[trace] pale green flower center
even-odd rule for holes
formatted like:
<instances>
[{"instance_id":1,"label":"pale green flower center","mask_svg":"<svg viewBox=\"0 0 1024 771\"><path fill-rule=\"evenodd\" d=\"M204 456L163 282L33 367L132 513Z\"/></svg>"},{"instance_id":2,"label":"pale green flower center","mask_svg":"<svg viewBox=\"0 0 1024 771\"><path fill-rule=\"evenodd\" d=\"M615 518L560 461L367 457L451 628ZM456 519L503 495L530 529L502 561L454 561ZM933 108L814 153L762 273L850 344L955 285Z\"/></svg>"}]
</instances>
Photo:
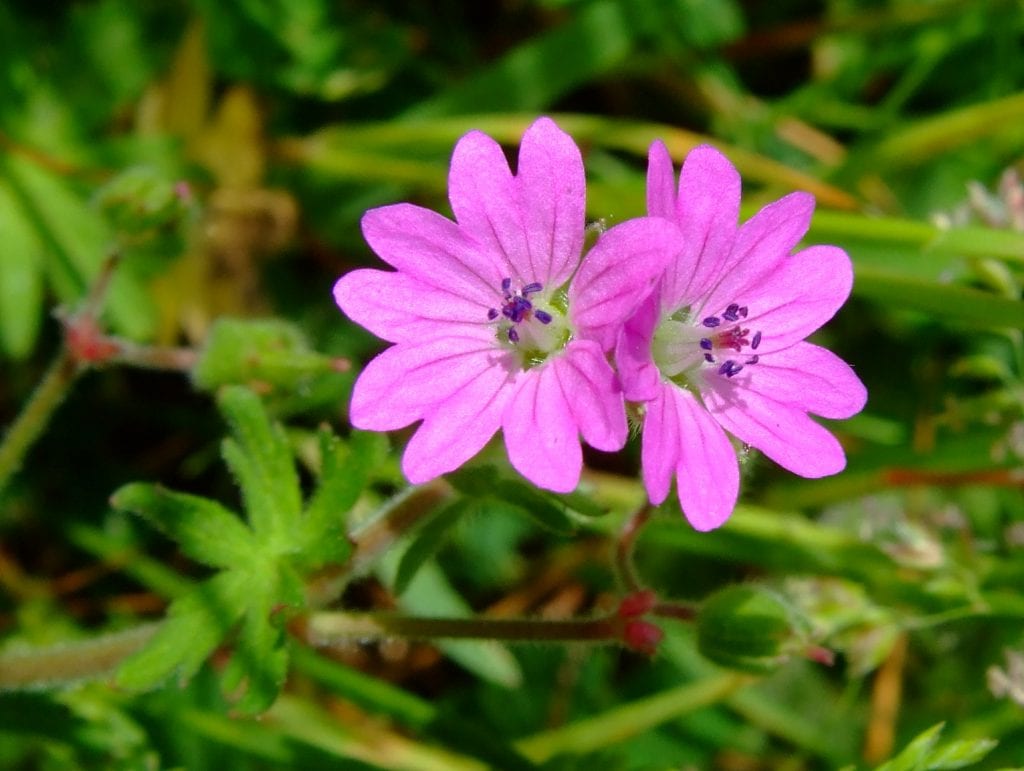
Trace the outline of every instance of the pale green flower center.
<instances>
[{"instance_id":1,"label":"pale green flower center","mask_svg":"<svg viewBox=\"0 0 1024 771\"><path fill-rule=\"evenodd\" d=\"M731 379L747 367L758 363L759 357L756 351L761 344L762 333L756 330L751 337L751 330L744 325L748 314L748 308L732 302L719 316L694 317L690 307L683 308L664 318L656 326L652 341L652 354L654 361L662 375L683 388L699 390L699 380L712 372Z\"/></svg>"},{"instance_id":2,"label":"pale green flower center","mask_svg":"<svg viewBox=\"0 0 1024 771\"><path fill-rule=\"evenodd\" d=\"M492 308L488 313L488 318L495 323L497 340L503 348L513 350L518 353L523 368L527 369L542 363L551 355L564 349L572 337L568 319L568 299L564 287L546 293L540 283L531 283L513 291L512 280L506 279L502 281L503 302L500 308Z\"/></svg>"}]
</instances>

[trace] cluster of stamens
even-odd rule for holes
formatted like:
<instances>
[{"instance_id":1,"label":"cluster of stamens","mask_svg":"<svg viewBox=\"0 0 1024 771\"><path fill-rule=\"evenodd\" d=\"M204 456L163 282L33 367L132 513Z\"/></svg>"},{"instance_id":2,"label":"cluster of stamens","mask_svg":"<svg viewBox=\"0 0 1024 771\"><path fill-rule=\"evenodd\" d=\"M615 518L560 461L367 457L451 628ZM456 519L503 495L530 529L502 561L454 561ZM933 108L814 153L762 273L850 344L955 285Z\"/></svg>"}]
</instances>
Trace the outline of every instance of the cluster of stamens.
<instances>
[{"instance_id":1,"label":"cluster of stamens","mask_svg":"<svg viewBox=\"0 0 1024 771\"><path fill-rule=\"evenodd\" d=\"M722 326L723 322L733 323L735 325L702 338L699 342L705 361L711 364L719 364L713 354L714 350L732 350L741 354L747 345L753 351L757 350L761 343L762 337L761 331L756 331L752 338L747 338L751 331L737 323L746 318L748 314L748 308L732 302L720 316L709 316L703 319L701 323L705 328L716 329ZM718 367L719 374L730 378L736 375L747 365L757 364L760 358L756 353L741 362L734 359L725 359Z\"/></svg>"},{"instance_id":2,"label":"cluster of stamens","mask_svg":"<svg viewBox=\"0 0 1024 771\"><path fill-rule=\"evenodd\" d=\"M545 325L549 324L552 320L552 316L545 311L534 307L533 303L529 299L529 295L542 291L542 284L535 282L526 285L516 292L512 292L512 278L504 278L501 283L501 287L504 301L500 309L494 308L489 309L487 315L490 322L502 317L512 323L507 332L507 340L514 344L518 342L520 337L515 325L532 318Z\"/></svg>"}]
</instances>

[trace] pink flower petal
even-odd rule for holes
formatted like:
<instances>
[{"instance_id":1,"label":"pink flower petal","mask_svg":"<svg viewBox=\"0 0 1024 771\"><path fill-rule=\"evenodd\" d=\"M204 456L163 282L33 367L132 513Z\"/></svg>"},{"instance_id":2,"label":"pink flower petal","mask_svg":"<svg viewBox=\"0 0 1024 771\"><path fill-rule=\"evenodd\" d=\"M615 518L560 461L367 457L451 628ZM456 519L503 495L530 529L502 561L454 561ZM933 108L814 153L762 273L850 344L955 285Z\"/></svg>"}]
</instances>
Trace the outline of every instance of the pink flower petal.
<instances>
[{"instance_id":1,"label":"pink flower petal","mask_svg":"<svg viewBox=\"0 0 1024 771\"><path fill-rule=\"evenodd\" d=\"M540 487L557 492L570 492L577 486L582 468L582 455L577 426L555 370L551 366L542 365L524 373L514 395L506 408L503 420L503 429L510 462L515 469L527 479Z\"/></svg>"},{"instance_id":2,"label":"pink flower petal","mask_svg":"<svg viewBox=\"0 0 1024 771\"><path fill-rule=\"evenodd\" d=\"M399 344L386 350L371 361L361 373L354 386L349 417L354 426L369 430L391 430L405 426L425 416L431 406L442 401L475 379L486 376L489 371L514 372L518 366L512 353L503 353L496 349L492 331L483 328L478 335L469 327L455 335L434 338L420 344Z\"/></svg>"},{"instance_id":3,"label":"pink flower petal","mask_svg":"<svg viewBox=\"0 0 1024 771\"><path fill-rule=\"evenodd\" d=\"M762 357L757 367L751 369L746 387L777 401L823 417L835 419L847 418L861 411L866 401L867 393L863 384L848 364L828 350L806 342L799 342L788 348Z\"/></svg>"},{"instance_id":4,"label":"pink flower petal","mask_svg":"<svg viewBox=\"0 0 1024 771\"><path fill-rule=\"evenodd\" d=\"M411 483L420 484L457 468L474 456L483 448L500 427L504 410L514 390L514 384L500 368L492 366L432 409L408 443L402 461L402 470Z\"/></svg>"},{"instance_id":5,"label":"pink flower petal","mask_svg":"<svg viewBox=\"0 0 1024 771\"><path fill-rule=\"evenodd\" d=\"M837 473L845 467L845 454L839 442L824 428L809 418L800 408L785 404L722 378L715 381L715 386L704 394L705 402L711 414L722 427L743 441L755 447L787 470L804 477L816 478Z\"/></svg>"},{"instance_id":6,"label":"pink flower petal","mask_svg":"<svg viewBox=\"0 0 1024 771\"><path fill-rule=\"evenodd\" d=\"M527 284L535 280L531 273L529 259L529 244L520 206L518 185L510 170L503 150L495 140L479 131L472 131L461 138L454 149L448 179L449 199L456 219L461 227L483 245L487 252L495 256L502 278L510 277L518 284Z\"/></svg>"},{"instance_id":7,"label":"pink flower petal","mask_svg":"<svg viewBox=\"0 0 1024 771\"><path fill-rule=\"evenodd\" d=\"M736 236L742 183L737 171L724 155L710 146L699 146L687 155L680 173L679 190L674 219L682 231L681 254L668 266L662 288L662 310L670 312L705 295L729 266L729 258Z\"/></svg>"},{"instance_id":8,"label":"pink flower petal","mask_svg":"<svg viewBox=\"0 0 1024 771\"><path fill-rule=\"evenodd\" d=\"M804 339L830 319L848 298L853 284L853 270L849 258L843 250L834 246L820 245L810 247L784 259L743 301L750 309L750 315L743 325L754 331L760 329L763 334L758 353L762 355L787 348L794 343Z\"/></svg>"},{"instance_id":9,"label":"pink flower petal","mask_svg":"<svg viewBox=\"0 0 1024 771\"><path fill-rule=\"evenodd\" d=\"M350 272L337 281L334 287L334 296L337 303L350 319L382 338L394 342L418 342L454 325L477 324L486 325L488 306L453 293L427 285L406 273L363 269Z\"/></svg>"},{"instance_id":10,"label":"pink flower petal","mask_svg":"<svg viewBox=\"0 0 1024 771\"><path fill-rule=\"evenodd\" d=\"M704 314L716 314L733 302L738 302L742 305L753 306L764 281L770 278L787 259L809 227L814 207L814 198L809 194L796 191L764 207L739 229L732 251L722 265L717 285L708 293L702 310Z\"/></svg>"},{"instance_id":11,"label":"pink flower petal","mask_svg":"<svg viewBox=\"0 0 1024 771\"><path fill-rule=\"evenodd\" d=\"M722 429L690 393L682 389L671 388L672 393L681 436L679 459L676 471L679 500L687 520L699 531L707 531L718 527L724 523L734 510L739 490L739 467L734 447Z\"/></svg>"},{"instance_id":12,"label":"pink flower petal","mask_svg":"<svg viewBox=\"0 0 1024 771\"><path fill-rule=\"evenodd\" d=\"M645 401L656 398L659 392L661 377L659 370L653 360L651 348L654 330L658 319L657 289L654 290L630 319L626 321L620 333L616 344L615 359L623 389L624 397L631 401Z\"/></svg>"},{"instance_id":13,"label":"pink flower petal","mask_svg":"<svg viewBox=\"0 0 1024 771\"><path fill-rule=\"evenodd\" d=\"M658 506L666 499L671 488L672 478L678 464L680 452L680 419L673 392L676 386L668 385L661 385L653 399L645 404L645 414L641 444L642 476L651 503Z\"/></svg>"},{"instance_id":14,"label":"pink flower petal","mask_svg":"<svg viewBox=\"0 0 1024 771\"><path fill-rule=\"evenodd\" d=\"M548 364L558 381L579 431L586 443L599 450L610 452L621 449L625 444L628 434L622 391L617 377L599 346L593 341L578 340L570 342L563 354L555 357Z\"/></svg>"},{"instance_id":15,"label":"pink flower petal","mask_svg":"<svg viewBox=\"0 0 1024 771\"><path fill-rule=\"evenodd\" d=\"M678 250L681 236L677 227L666 219L649 217L630 220L614 227L604 233L585 258L569 289L570 320L582 337L596 340L605 351L614 346L620 327L635 311L648 294L667 264Z\"/></svg>"},{"instance_id":16,"label":"pink flower petal","mask_svg":"<svg viewBox=\"0 0 1024 771\"><path fill-rule=\"evenodd\" d=\"M527 258L531 280L541 283L545 289L556 289L570 278L581 257L585 222L585 183L582 156L574 141L549 118L540 118L529 127L522 138L516 179L520 190L520 205L526 232ZM526 266L516 265L525 276Z\"/></svg>"},{"instance_id":17,"label":"pink flower petal","mask_svg":"<svg viewBox=\"0 0 1024 771\"><path fill-rule=\"evenodd\" d=\"M675 178L673 162L665 144L658 139L650 146L648 159L647 182L647 209L648 215L666 218L674 220L676 211Z\"/></svg>"},{"instance_id":18,"label":"pink flower petal","mask_svg":"<svg viewBox=\"0 0 1024 771\"><path fill-rule=\"evenodd\" d=\"M467 237L459 226L435 212L410 204L397 204L368 210L362 220L363 235L375 252L390 265L427 285L448 291L468 299L493 305L501 300L500 281L507 273L499 259L482 245Z\"/></svg>"}]
</instances>

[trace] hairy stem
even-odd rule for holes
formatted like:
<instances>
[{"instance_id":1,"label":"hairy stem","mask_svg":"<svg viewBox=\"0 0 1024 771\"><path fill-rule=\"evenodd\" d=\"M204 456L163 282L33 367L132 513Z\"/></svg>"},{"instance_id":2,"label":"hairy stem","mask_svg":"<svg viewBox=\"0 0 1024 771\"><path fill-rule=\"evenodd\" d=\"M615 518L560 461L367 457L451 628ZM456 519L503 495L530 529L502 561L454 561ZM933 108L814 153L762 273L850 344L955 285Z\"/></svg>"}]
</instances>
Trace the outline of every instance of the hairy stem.
<instances>
[{"instance_id":1,"label":"hairy stem","mask_svg":"<svg viewBox=\"0 0 1024 771\"><path fill-rule=\"evenodd\" d=\"M621 580L630 592L642 591L643 587L635 568L633 557L636 541L645 524L649 521L652 511L650 505L644 505L627 519L622 528L616 545L615 562Z\"/></svg>"},{"instance_id":2,"label":"hairy stem","mask_svg":"<svg viewBox=\"0 0 1024 771\"><path fill-rule=\"evenodd\" d=\"M148 642L159 627L158 623L151 623L85 640L55 644L48 647L15 649L0 653L0 691L62 686L81 680L97 678L109 673L126 658L140 649Z\"/></svg>"},{"instance_id":3,"label":"hairy stem","mask_svg":"<svg viewBox=\"0 0 1024 771\"><path fill-rule=\"evenodd\" d=\"M306 632L313 645L326 646L346 641L400 637L412 639L477 639L531 642L617 642L622 636L622 621L615 616L568 620L460 618L438 618L405 616L394 614L322 612L311 615L307 622Z\"/></svg>"},{"instance_id":4,"label":"hairy stem","mask_svg":"<svg viewBox=\"0 0 1024 771\"><path fill-rule=\"evenodd\" d=\"M16 420L9 428L0 445L0 492L4 489L11 476L19 469L28 450L35 442L48 424L50 417L63 400L81 368L65 347L53 363Z\"/></svg>"}]
</instances>

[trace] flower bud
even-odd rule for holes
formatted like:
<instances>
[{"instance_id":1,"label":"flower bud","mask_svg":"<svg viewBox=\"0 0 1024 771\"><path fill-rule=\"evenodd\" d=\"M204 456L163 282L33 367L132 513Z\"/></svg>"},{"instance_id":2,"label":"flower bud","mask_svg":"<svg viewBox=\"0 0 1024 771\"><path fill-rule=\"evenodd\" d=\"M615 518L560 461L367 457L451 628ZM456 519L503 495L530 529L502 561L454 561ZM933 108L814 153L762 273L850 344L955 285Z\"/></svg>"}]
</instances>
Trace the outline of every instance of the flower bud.
<instances>
[{"instance_id":1,"label":"flower bud","mask_svg":"<svg viewBox=\"0 0 1024 771\"><path fill-rule=\"evenodd\" d=\"M651 590L641 590L630 594L624 597L621 602L618 609L618 615L622 618L633 618L644 615L653 609L657 601L656 595Z\"/></svg>"},{"instance_id":2,"label":"flower bud","mask_svg":"<svg viewBox=\"0 0 1024 771\"><path fill-rule=\"evenodd\" d=\"M269 391L275 389L292 390L308 387L313 379L342 371L336 360L312 350L300 330L289 323L273 319L253 320L222 318L213 325L192 374L195 383L200 389L211 390L227 384L256 384Z\"/></svg>"},{"instance_id":3,"label":"flower bud","mask_svg":"<svg viewBox=\"0 0 1024 771\"><path fill-rule=\"evenodd\" d=\"M153 168L137 166L124 170L99 190L96 196L96 204L113 228L134 247L145 247L146 251L155 251L172 255L179 254L183 246L182 231L192 212L193 206L191 191L186 184L170 179Z\"/></svg>"},{"instance_id":4,"label":"flower bud","mask_svg":"<svg viewBox=\"0 0 1024 771\"><path fill-rule=\"evenodd\" d=\"M648 656L653 656L664 636L663 629L650 622L633 619L626 622L623 631L623 642L630 649Z\"/></svg>"},{"instance_id":5,"label":"flower bud","mask_svg":"<svg viewBox=\"0 0 1024 771\"><path fill-rule=\"evenodd\" d=\"M778 594L764 587L749 585L727 587L714 594L705 601L698 616L697 633L699 650L707 658L725 667L761 673L767 672L783 662L791 653L803 651L807 648L806 633L807 625L796 610Z\"/></svg>"}]
</instances>

